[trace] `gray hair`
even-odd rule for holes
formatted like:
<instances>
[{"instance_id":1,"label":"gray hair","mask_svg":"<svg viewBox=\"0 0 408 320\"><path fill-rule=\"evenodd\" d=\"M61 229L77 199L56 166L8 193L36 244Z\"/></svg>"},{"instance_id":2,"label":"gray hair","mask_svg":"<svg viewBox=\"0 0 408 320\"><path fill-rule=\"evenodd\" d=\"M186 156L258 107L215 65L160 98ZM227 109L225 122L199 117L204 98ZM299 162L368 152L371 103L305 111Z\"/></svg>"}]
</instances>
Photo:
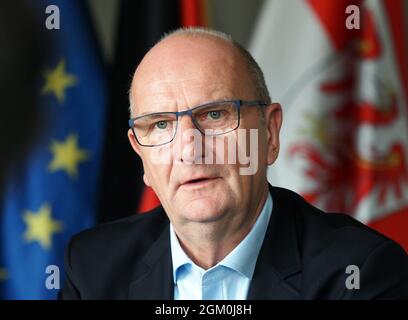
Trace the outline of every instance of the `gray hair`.
<instances>
[{"instance_id":1,"label":"gray hair","mask_svg":"<svg viewBox=\"0 0 408 320\"><path fill-rule=\"evenodd\" d=\"M205 36L209 36L217 38L225 41L229 43L236 48L243 58L251 74L254 79L254 85L259 99L268 104L270 104L271 100L270 96L264 77L263 73L261 69L258 64L249 52L240 44L236 41L229 35L223 32L207 28L199 27L182 27L165 34L156 44L157 44L170 37L177 35L187 35L195 37ZM129 97L130 105L129 110L132 117L132 104L133 106L130 90L129 93ZM263 115L263 112L260 113Z\"/></svg>"}]
</instances>

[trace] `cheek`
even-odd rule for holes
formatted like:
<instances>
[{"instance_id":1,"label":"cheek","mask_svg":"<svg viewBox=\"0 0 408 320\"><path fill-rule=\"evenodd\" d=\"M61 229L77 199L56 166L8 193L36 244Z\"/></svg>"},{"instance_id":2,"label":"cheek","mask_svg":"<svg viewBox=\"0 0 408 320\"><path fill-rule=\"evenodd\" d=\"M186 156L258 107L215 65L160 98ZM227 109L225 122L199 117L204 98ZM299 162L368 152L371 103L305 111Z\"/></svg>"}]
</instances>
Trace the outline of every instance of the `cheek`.
<instances>
[{"instance_id":1,"label":"cheek","mask_svg":"<svg viewBox=\"0 0 408 320\"><path fill-rule=\"evenodd\" d=\"M146 151L141 154L144 170L149 182L155 191L159 193L163 193L169 183L169 180L172 168L172 162L165 157L166 150L159 148L152 148Z\"/></svg>"},{"instance_id":2,"label":"cheek","mask_svg":"<svg viewBox=\"0 0 408 320\"><path fill-rule=\"evenodd\" d=\"M238 142L238 129L227 134L206 138L206 142L204 147L206 163L209 163L217 165L223 165L236 167L239 163L239 151L240 153ZM210 158L209 152L212 156Z\"/></svg>"},{"instance_id":3,"label":"cheek","mask_svg":"<svg viewBox=\"0 0 408 320\"><path fill-rule=\"evenodd\" d=\"M267 151L267 145L265 129L263 128L255 128L251 129L241 129L234 131L235 135L234 135L236 142L235 146L236 150L235 164L230 163L225 167L228 171L228 184L233 193L236 198L245 203L250 195L253 187L260 184L264 180L266 175ZM232 152L229 149L227 153Z\"/></svg>"}]
</instances>

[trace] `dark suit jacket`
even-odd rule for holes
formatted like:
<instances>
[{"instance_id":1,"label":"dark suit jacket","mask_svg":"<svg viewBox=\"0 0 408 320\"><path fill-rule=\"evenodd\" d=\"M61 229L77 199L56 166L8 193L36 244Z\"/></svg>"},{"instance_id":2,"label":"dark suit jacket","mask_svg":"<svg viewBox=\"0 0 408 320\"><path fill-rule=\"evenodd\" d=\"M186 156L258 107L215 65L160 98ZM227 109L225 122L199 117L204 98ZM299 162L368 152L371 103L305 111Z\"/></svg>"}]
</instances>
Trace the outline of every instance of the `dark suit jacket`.
<instances>
[{"instance_id":1,"label":"dark suit jacket","mask_svg":"<svg viewBox=\"0 0 408 320\"><path fill-rule=\"evenodd\" d=\"M343 299L408 298L408 257L405 252L399 245L344 214L327 214L308 204L305 200L295 193L282 188L270 187L273 200L273 210L265 238L259 255L247 299ZM111 223L102 225L74 236L67 249L65 259L66 277L64 287L59 294L59 298L68 299L173 299L172 263L169 234L169 221L163 209L159 208L147 214L137 215ZM360 289L348 290L345 285L347 265L357 265L360 270Z\"/></svg>"}]
</instances>

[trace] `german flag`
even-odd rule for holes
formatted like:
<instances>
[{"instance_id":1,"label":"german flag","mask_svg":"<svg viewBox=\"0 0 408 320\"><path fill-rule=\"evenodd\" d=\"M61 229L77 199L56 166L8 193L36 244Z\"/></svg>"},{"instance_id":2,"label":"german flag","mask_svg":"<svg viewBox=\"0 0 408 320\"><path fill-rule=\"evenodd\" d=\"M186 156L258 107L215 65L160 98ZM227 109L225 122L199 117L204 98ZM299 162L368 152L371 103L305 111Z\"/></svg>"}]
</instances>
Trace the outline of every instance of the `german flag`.
<instances>
[{"instance_id":1,"label":"german flag","mask_svg":"<svg viewBox=\"0 0 408 320\"><path fill-rule=\"evenodd\" d=\"M128 115L128 91L134 71L145 54L165 33L183 26L207 26L205 0L143 0L139 1L123 0L121 2L117 29L116 46L114 61L111 72L111 95L107 121L105 153L104 158L101 196L99 216L99 222L109 221L129 215L133 213L149 211L160 204L153 190L143 184L143 167L140 159L131 148L126 135Z\"/></svg>"}]
</instances>

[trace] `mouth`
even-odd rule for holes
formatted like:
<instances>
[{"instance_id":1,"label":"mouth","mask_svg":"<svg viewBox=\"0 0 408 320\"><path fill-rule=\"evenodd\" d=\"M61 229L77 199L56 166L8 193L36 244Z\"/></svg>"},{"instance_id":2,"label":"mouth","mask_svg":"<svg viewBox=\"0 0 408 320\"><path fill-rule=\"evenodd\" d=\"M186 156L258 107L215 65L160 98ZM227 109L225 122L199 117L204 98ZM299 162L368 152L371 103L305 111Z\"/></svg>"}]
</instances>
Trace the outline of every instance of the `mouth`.
<instances>
[{"instance_id":1,"label":"mouth","mask_svg":"<svg viewBox=\"0 0 408 320\"><path fill-rule=\"evenodd\" d=\"M180 187L187 188L197 188L205 186L210 183L214 182L220 178L218 177L199 177L195 178L187 180L180 184Z\"/></svg>"}]
</instances>

